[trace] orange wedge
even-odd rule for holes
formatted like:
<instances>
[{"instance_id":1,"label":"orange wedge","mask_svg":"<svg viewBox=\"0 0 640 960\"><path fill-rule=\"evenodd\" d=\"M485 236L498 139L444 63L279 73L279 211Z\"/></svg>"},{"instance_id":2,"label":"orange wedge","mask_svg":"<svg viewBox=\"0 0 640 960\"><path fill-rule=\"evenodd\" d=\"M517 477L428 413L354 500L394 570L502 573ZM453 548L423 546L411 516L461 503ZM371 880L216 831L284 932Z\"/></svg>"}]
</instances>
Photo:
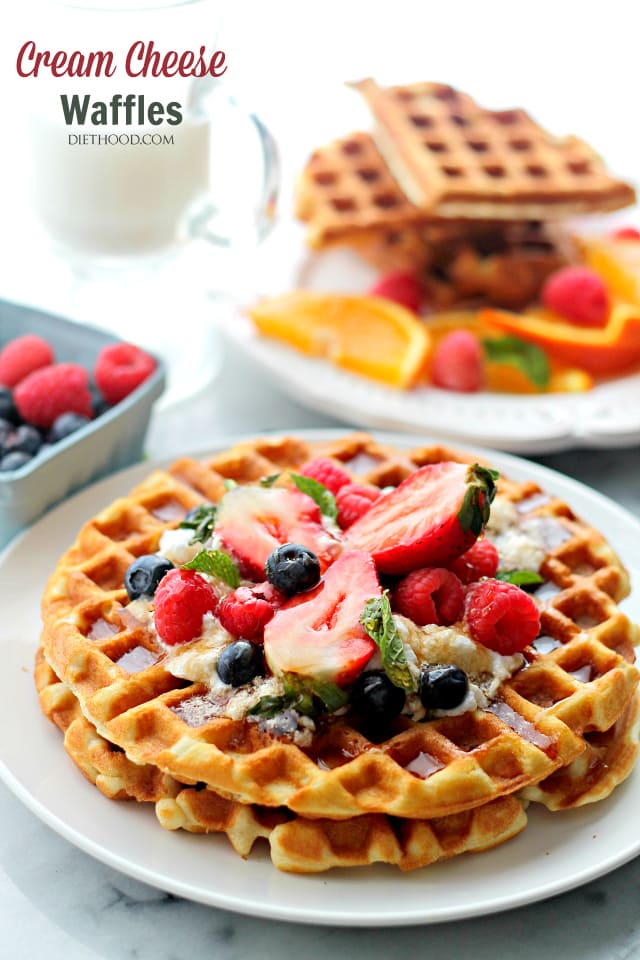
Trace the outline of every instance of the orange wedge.
<instances>
[{"instance_id":1,"label":"orange wedge","mask_svg":"<svg viewBox=\"0 0 640 960\"><path fill-rule=\"evenodd\" d=\"M640 304L640 242L633 240L581 237L579 241L586 265L599 274L606 284L613 299L632 304Z\"/></svg>"},{"instance_id":2,"label":"orange wedge","mask_svg":"<svg viewBox=\"0 0 640 960\"><path fill-rule=\"evenodd\" d=\"M542 309L521 314L517 314L487 308L481 312L481 320L503 331L539 345L554 359L567 366L577 366L595 376L610 376L626 372L640 363L640 308L627 305L618 305L613 307L606 327L598 328L581 327L567 322L557 315Z\"/></svg>"},{"instance_id":3,"label":"orange wedge","mask_svg":"<svg viewBox=\"0 0 640 960\"><path fill-rule=\"evenodd\" d=\"M284 342L310 356L324 357L340 367L397 388L408 388L416 383L430 349L431 339L423 323L409 310L384 298L360 296L330 295L301 291L262 300L249 310L249 315L260 333Z\"/></svg>"}]
</instances>

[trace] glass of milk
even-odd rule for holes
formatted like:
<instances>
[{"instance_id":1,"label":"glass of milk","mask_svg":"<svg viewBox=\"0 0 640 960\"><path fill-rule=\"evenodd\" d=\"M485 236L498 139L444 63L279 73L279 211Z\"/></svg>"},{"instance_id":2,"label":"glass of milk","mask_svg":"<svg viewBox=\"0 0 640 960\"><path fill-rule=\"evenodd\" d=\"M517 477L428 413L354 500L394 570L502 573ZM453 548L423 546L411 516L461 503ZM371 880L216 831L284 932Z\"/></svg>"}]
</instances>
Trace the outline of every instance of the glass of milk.
<instances>
[{"instance_id":1,"label":"glass of milk","mask_svg":"<svg viewBox=\"0 0 640 960\"><path fill-rule=\"evenodd\" d=\"M278 158L275 142L265 125L251 112L242 112L224 90L232 86L233 51L217 50L218 14L210 0L64 0L44 0L40 5L44 18L27 38L21 59L22 83L30 95L34 205L39 218L55 241L75 254L93 258L129 257L167 252L196 237L227 246L239 238L261 240L272 225L278 186ZM215 169L222 153L236 163L226 182ZM179 56L183 57L183 70L196 72L208 66L216 75L188 76L177 74ZM161 69L173 72L172 76L157 75ZM223 218L236 229L221 226Z\"/></svg>"}]
</instances>

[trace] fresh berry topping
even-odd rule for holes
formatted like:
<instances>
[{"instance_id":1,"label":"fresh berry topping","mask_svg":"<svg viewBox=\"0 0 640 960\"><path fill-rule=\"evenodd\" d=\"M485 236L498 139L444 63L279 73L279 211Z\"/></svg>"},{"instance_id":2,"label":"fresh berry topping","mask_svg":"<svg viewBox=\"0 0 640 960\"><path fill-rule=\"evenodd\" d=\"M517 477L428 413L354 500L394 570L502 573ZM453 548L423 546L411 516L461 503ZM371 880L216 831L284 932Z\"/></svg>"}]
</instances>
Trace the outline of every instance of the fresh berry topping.
<instances>
[{"instance_id":1,"label":"fresh berry topping","mask_svg":"<svg viewBox=\"0 0 640 960\"><path fill-rule=\"evenodd\" d=\"M325 486L332 494L336 495L343 486L352 482L350 475L333 461L326 457L318 457L309 461L301 467L299 472L304 476L314 479Z\"/></svg>"},{"instance_id":2,"label":"fresh berry topping","mask_svg":"<svg viewBox=\"0 0 640 960\"><path fill-rule=\"evenodd\" d=\"M19 424L21 419L19 414L15 405L13 393L8 387L0 386L0 418L14 424Z\"/></svg>"},{"instance_id":3,"label":"fresh berry topping","mask_svg":"<svg viewBox=\"0 0 640 960\"><path fill-rule=\"evenodd\" d=\"M14 387L29 374L42 367L48 366L54 363L54 353L52 348L42 337L32 334L28 334L9 341L0 352L0 383L8 387Z\"/></svg>"},{"instance_id":4,"label":"fresh berry topping","mask_svg":"<svg viewBox=\"0 0 640 960\"><path fill-rule=\"evenodd\" d=\"M371 554L379 571L383 573L402 574L419 568L445 566L470 548L480 534L489 517L490 504L495 494L495 473L477 464L473 466L447 461L422 467L408 476L401 484L374 503L364 516L349 528L348 537L350 544Z\"/></svg>"},{"instance_id":5,"label":"fresh berry topping","mask_svg":"<svg viewBox=\"0 0 640 960\"><path fill-rule=\"evenodd\" d=\"M441 340L434 352L431 370L431 380L435 386L448 390L460 392L476 392L482 389L484 382L484 356L481 343L471 332L463 330L454 330Z\"/></svg>"},{"instance_id":6,"label":"fresh berry topping","mask_svg":"<svg viewBox=\"0 0 640 960\"><path fill-rule=\"evenodd\" d=\"M356 714L360 717L367 727L372 728L384 727L400 714L405 704L405 691L394 685L383 670L375 670L362 673L355 682L351 694L351 705Z\"/></svg>"},{"instance_id":7,"label":"fresh berry topping","mask_svg":"<svg viewBox=\"0 0 640 960\"><path fill-rule=\"evenodd\" d=\"M262 639L265 626L273 616L276 609L284 602L284 598L269 582L251 587L241 586L222 600L218 610L218 616L223 627L234 636L249 640L258 641Z\"/></svg>"},{"instance_id":8,"label":"fresh berry topping","mask_svg":"<svg viewBox=\"0 0 640 960\"><path fill-rule=\"evenodd\" d=\"M420 626L431 624L448 626L457 621L462 613L464 601L464 589L458 577L453 573L443 568L424 568L412 572L400 581L393 592L393 605L396 612L410 619Z\"/></svg>"},{"instance_id":9,"label":"fresh berry topping","mask_svg":"<svg viewBox=\"0 0 640 960\"><path fill-rule=\"evenodd\" d=\"M499 561L498 549L488 540L483 537L475 543L463 554L450 564L450 568L463 584L469 584L483 577L494 577L498 569Z\"/></svg>"},{"instance_id":10,"label":"fresh berry topping","mask_svg":"<svg viewBox=\"0 0 640 960\"><path fill-rule=\"evenodd\" d=\"M239 687L264 674L264 666L261 648L256 645L245 640L238 640L225 647L220 655L217 665L217 671L221 681L233 687Z\"/></svg>"},{"instance_id":11,"label":"fresh berry topping","mask_svg":"<svg viewBox=\"0 0 640 960\"><path fill-rule=\"evenodd\" d=\"M47 435L47 442L51 443L55 443L65 438L85 426L91 422L89 417L76 413L68 412L70 413L64 413L57 417Z\"/></svg>"},{"instance_id":12,"label":"fresh berry topping","mask_svg":"<svg viewBox=\"0 0 640 960\"><path fill-rule=\"evenodd\" d=\"M14 392L14 400L20 416L26 421L40 428L49 429L61 413L72 412L88 417L92 415L91 396L88 386L88 375L86 369L76 364L62 363L41 368L30 374L18 384Z\"/></svg>"},{"instance_id":13,"label":"fresh berry topping","mask_svg":"<svg viewBox=\"0 0 640 960\"><path fill-rule=\"evenodd\" d=\"M338 523L342 529L346 529L367 512L373 503L380 498L381 493L378 488L366 486L361 484L350 483L340 488L336 498L336 502L338 509Z\"/></svg>"},{"instance_id":14,"label":"fresh berry topping","mask_svg":"<svg viewBox=\"0 0 640 960\"><path fill-rule=\"evenodd\" d=\"M328 566L341 550L341 543L322 525L322 516L318 506L310 497L295 488L279 487L264 487L244 485L229 490L220 501L217 513L215 529L237 561L244 576L257 581L264 579L265 565L270 554L279 546L286 543L296 543L306 547L316 555L323 570Z\"/></svg>"},{"instance_id":15,"label":"fresh berry topping","mask_svg":"<svg viewBox=\"0 0 640 960\"><path fill-rule=\"evenodd\" d=\"M321 576L320 563L316 555L306 547L295 543L287 543L276 548L268 557L265 567L265 572L267 579L276 589L289 596L309 590L317 585Z\"/></svg>"},{"instance_id":16,"label":"fresh berry topping","mask_svg":"<svg viewBox=\"0 0 640 960\"><path fill-rule=\"evenodd\" d=\"M328 569L323 579L313 591L291 598L275 615L265 628L264 646L267 663L274 674L293 673L342 685L353 682L377 648L367 635L359 621L368 600L381 594L373 563L367 554L357 551L342 554Z\"/></svg>"},{"instance_id":17,"label":"fresh berry topping","mask_svg":"<svg viewBox=\"0 0 640 960\"><path fill-rule=\"evenodd\" d=\"M376 283L369 290L370 295L382 297L405 307L415 313L419 313L423 297L418 277L414 272L397 270L384 275L378 279Z\"/></svg>"},{"instance_id":18,"label":"fresh berry topping","mask_svg":"<svg viewBox=\"0 0 640 960\"><path fill-rule=\"evenodd\" d=\"M139 556L129 567L125 573L124 584L130 600L135 600L142 596L151 597L155 595L158 586L163 577L175 567L172 562L157 554Z\"/></svg>"},{"instance_id":19,"label":"fresh berry topping","mask_svg":"<svg viewBox=\"0 0 640 960\"><path fill-rule=\"evenodd\" d=\"M28 463L32 460L32 455L24 452L16 451L4 455L0 460L0 472L8 472L18 469Z\"/></svg>"},{"instance_id":20,"label":"fresh berry topping","mask_svg":"<svg viewBox=\"0 0 640 960\"><path fill-rule=\"evenodd\" d=\"M420 676L418 693L423 706L428 710L451 710L460 705L465 699L468 689L468 679L466 673L457 666L450 664L433 666L429 665L422 668Z\"/></svg>"},{"instance_id":21,"label":"fresh berry topping","mask_svg":"<svg viewBox=\"0 0 640 960\"><path fill-rule=\"evenodd\" d=\"M97 358L94 373L96 384L108 404L115 404L127 396L152 374L156 366L155 360L147 353L135 345L126 343L117 343L103 348Z\"/></svg>"},{"instance_id":22,"label":"fresh berry topping","mask_svg":"<svg viewBox=\"0 0 640 960\"><path fill-rule=\"evenodd\" d=\"M622 227L612 231L610 235L613 240L631 240L636 241L640 240L640 230L635 227L628 226L626 227Z\"/></svg>"},{"instance_id":23,"label":"fresh berry topping","mask_svg":"<svg viewBox=\"0 0 640 960\"><path fill-rule=\"evenodd\" d=\"M42 437L39 431L34 427L24 424L14 429L5 439L3 445L3 453L18 452L26 453L33 457L41 449L42 443Z\"/></svg>"},{"instance_id":24,"label":"fresh berry topping","mask_svg":"<svg viewBox=\"0 0 640 960\"><path fill-rule=\"evenodd\" d=\"M15 425L10 421L0 417L0 450L4 447L5 442L9 436L15 429Z\"/></svg>"},{"instance_id":25,"label":"fresh berry topping","mask_svg":"<svg viewBox=\"0 0 640 960\"><path fill-rule=\"evenodd\" d=\"M216 614L218 601L214 588L196 572L191 570L175 569L169 571L163 578L156 591L154 607L156 628L159 638L169 645L187 643L201 636L203 616L207 613Z\"/></svg>"},{"instance_id":26,"label":"fresh berry topping","mask_svg":"<svg viewBox=\"0 0 640 960\"><path fill-rule=\"evenodd\" d=\"M545 307L555 312L576 325L591 327L598 327L606 325L609 312L609 299L606 287L601 277L590 268L578 266L563 267L545 280L542 292L542 300Z\"/></svg>"},{"instance_id":27,"label":"fresh berry topping","mask_svg":"<svg viewBox=\"0 0 640 960\"><path fill-rule=\"evenodd\" d=\"M508 655L520 652L534 641L540 632L540 620L538 608L533 598L515 585L492 579L473 583L468 587L465 602L465 619L473 639L499 654Z\"/></svg>"}]
</instances>

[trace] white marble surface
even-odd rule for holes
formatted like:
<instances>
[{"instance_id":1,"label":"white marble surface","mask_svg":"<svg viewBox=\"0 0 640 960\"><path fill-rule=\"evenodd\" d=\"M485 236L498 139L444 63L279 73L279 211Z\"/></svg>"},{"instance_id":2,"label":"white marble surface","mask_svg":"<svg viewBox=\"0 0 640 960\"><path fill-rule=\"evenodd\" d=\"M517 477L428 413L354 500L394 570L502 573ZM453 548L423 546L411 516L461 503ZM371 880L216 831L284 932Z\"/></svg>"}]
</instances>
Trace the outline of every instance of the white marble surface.
<instances>
[{"instance_id":1,"label":"white marble surface","mask_svg":"<svg viewBox=\"0 0 640 960\"><path fill-rule=\"evenodd\" d=\"M4 786L0 785L0 926L0 958L8 960L58 960L179 960L207 955L222 960L251 957L321 960L331 953L339 957L384 959L392 952L408 951L445 960L467 956L486 960L517 955L524 960L550 956L574 960L630 960L640 956L640 919L637 908L640 883L640 858L579 890L500 915L435 926L368 930L307 927L237 915L177 899L124 876L85 855L37 820ZM219 378L205 393L155 417L147 444L151 457L170 456L191 447L213 445L223 434L330 425L332 421L294 405L238 356L226 354ZM545 458L546 463L589 482L637 512L640 506L635 478L640 467L640 450L611 453L575 452Z\"/></svg>"}]
</instances>

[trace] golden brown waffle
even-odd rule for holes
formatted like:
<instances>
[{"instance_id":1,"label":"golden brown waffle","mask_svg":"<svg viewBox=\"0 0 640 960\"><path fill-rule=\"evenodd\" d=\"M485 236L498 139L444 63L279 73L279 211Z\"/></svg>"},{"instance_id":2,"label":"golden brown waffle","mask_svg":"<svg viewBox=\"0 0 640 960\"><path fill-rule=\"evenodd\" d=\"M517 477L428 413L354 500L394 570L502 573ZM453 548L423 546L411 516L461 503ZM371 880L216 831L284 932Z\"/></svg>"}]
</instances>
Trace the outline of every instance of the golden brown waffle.
<instances>
[{"instance_id":1,"label":"golden brown waffle","mask_svg":"<svg viewBox=\"0 0 640 960\"><path fill-rule=\"evenodd\" d=\"M269 807L284 807L308 817L345 819L367 813L384 813L407 818L432 819L469 810L543 780L578 757L587 747L583 734L610 728L623 712L639 681L632 654L637 631L616 606L629 590L626 572L601 535L577 518L562 501L542 497L535 484L501 481L501 492L524 513L547 517L553 537L542 571L560 590L543 605L542 628L556 648L534 654L532 663L504 684L494 708L417 724L400 717L391 737L381 743L373 742L344 718L329 723L305 752L289 741L273 739L256 724L206 715L206 688L172 677L163 666L153 637L127 615L123 575L135 556L155 549L163 529L175 525L186 510L203 499L216 500L223 494L225 477L247 483L287 468L295 468L315 454L332 455L356 476L381 486L398 483L420 464L466 458L439 445L404 451L381 445L361 433L324 444L310 444L295 438L265 439L240 444L202 464L182 459L168 473L157 472L125 498L108 507L86 525L51 577L43 600L44 642L46 658L81 702L83 712L105 738L122 748L131 761L151 764L183 783L204 783L228 798ZM437 770L423 780L406 767L422 753ZM202 723L190 727L188 702L199 704ZM138 660L136 673L117 663L126 655Z\"/></svg>"},{"instance_id":2,"label":"golden brown waffle","mask_svg":"<svg viewBox=\"0 0 640 960\"><path fill-rule=\"evenodd\" d=\"M423 820L393 820L383 815L367 815L346 821L306 820L287 811L240 804L221 796L208 788L184 786L151 766L134 764L123 753L102 737L82 714L78 702L68 686L59 680L46 661L40 648L36 656L35 679L42 710L65 734L64 748L85 776L109 799L154 802L157 819L168 830L184 829L194 833L224 833L238 854L247 858L258 838L265 838L269 841L272 860L279 869L301 873L319 872L336 867L362 866L377 862L396 865L403 870L411 870L467 852L477 852L494 847L519 833L527 823L522 804L513 797L500 798L474 810L428 822Z\"/></svg>"},{"instance_id":3,"label":"golden brown waffle","mask_svg":"<svg viewBox=\"0 0 640 960\"><path fill-rule=\"evenodd\" d=\"M376 125L373 138L406 197L417 207L432 217L498 219L548 219L588 212L618 209L635 201L631 185L610 176L600 158L590 146L576 137L554 137L542 128L521 108L494 111L481 108L471 97L445 84L425 83L381 88L370 78L355 84L373 113Z\"/></svg>"}]
</instances>

